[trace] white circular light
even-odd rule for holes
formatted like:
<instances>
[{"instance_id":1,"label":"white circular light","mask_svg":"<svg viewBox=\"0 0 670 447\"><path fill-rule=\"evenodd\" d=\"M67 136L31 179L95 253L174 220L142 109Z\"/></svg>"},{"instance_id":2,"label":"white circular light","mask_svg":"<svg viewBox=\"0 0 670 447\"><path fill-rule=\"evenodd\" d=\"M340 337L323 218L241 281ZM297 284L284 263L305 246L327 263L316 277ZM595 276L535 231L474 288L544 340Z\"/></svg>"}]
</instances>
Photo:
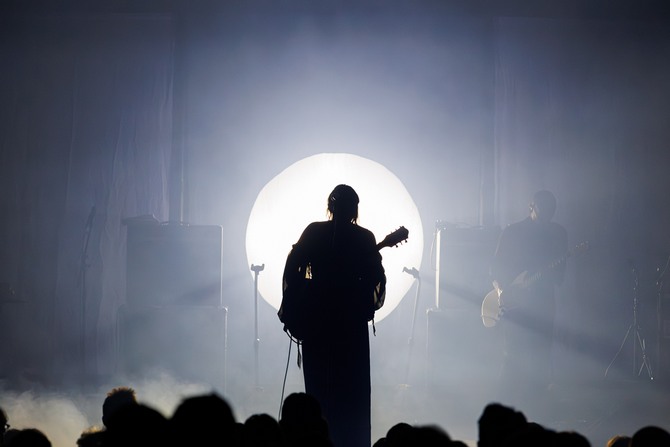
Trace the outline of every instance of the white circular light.
<instances>
[{"instance_id":1,"label":"white circular light","mask_svg":"<svg viewBox=\"0 0 670 447\"><path fill-rule=\"evenodd\" d=\"M355 155L342 153L322 153L300 160L287 168L265 185L258 195L249 217L246 234L246 249L249 265L264 265L263 271L258 274L258 293L276 309L280 307L282 295L282 276L287 255L309 222L327 220L326 208L328 195L337 184L348 184L355 189L360 198L358 223L374 233L378 243L388 234L403 226L409 231L408 241L398 246L382 248L381 252L387 279L387 292L385 304L375 315L375 321L380 321L394 310L413 284L415 278L403 272L404 268L420 268L423 249L423 233L421 221L416 205L400 180L381 164Z\"/></svg>"}]
</instances>

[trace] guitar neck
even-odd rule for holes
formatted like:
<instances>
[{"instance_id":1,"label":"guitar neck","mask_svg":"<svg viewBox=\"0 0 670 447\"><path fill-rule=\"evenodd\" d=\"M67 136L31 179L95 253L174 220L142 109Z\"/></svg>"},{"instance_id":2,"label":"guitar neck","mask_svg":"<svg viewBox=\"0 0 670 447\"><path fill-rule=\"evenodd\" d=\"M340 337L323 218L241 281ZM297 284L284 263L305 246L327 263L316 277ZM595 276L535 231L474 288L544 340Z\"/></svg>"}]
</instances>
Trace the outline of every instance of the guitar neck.
<instances>
[{"instance_id":1,"label":"guitar neck","mask_svg":"<svg viewBox=\"0 0 670 447\"><path fill-rule=\"evenodd\" d=\"M550 271L565 263L571 256L581 253L589 249L589 245L588 241L584 241L571 249L563 256L554 260L554 261L547 265L543 268L531 274L528 271L523 272L512 282L523 287L529 286L538 281L543 276Z\"/></svg>"},{"instance_id":2,"label":"guitar neck","mask_svg":"<svg viewBox=\"0 0 670 447\"><path fill-rule=\"evenodd\" d=\"M524 283L525 286L529 286L538 281L547 273L552 270L556 268L562 264L568 259L568 255L565 256L554 261L543 269L539 270L531 275L526 277Z\"/></svg>"}]
</instances>

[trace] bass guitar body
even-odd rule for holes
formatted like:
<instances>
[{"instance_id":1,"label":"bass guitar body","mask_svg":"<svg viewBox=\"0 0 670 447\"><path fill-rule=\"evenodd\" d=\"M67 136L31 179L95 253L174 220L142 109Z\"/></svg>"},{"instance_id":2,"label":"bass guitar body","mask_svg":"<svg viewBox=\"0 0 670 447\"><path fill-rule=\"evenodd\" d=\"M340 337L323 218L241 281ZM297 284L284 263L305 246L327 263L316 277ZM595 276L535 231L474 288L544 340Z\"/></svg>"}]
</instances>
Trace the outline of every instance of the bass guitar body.
<instances>
[{"instance_id":1,"label":"bass guitar body","mask_svg":"<svg viewBox=\"0 0 670 447\"><path fill-rule=\"evenodd\" d=\"M481 315L484 326L488 328L495 327L502 315L499 300L498 290L494 288L486 295L482 303L481 310Z\"/></svg>"},{"instance_id":2,"label":"bass guitar body","mask_svg":"<svg viewBox=\"0 0 670 447\"><path fill-rule=\"evenodd\" d=\"M518 275L511 284L502 290L496 282L494 282L494 289L489 292L485 297L482 303L481 310L481 315L484 326L489 327L494 327L502 317L505 311L524 306L530 298L529 295L529 287L543 277L546 273L563 264L572 255L581 253L589 249L589 243L586 241L580 243L572 249L568 251L566 255L555 260L543 268L532 273L525 271Z\"/></svg>"},{"instance_id":3,"label":"bass guitar body","mask_svg":"<svg viewBox=\"0 0 670 447\"><path fill-rule=\"evenodd\" d=\"M513 282L503 290L495 282L493 289L487 294L482 302L481 311L481 315L484 326L488 328L496 326L505 312L518 307L523 307L529 298L528 272L523 272L515 278Z\"/></svg>"}]
</instances>

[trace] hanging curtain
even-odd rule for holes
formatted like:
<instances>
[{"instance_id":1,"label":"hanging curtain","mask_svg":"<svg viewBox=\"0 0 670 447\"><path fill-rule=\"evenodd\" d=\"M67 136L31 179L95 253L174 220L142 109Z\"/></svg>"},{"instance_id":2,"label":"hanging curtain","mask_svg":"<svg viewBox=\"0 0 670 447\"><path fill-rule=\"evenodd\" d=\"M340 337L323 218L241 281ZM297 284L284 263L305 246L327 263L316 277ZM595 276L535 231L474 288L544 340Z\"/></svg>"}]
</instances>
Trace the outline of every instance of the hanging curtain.
<instances>
[{"instance_id":1,"label":"hanging curtain","mask_svg":"<svg viewBox=\"0 0 670 447\"><path fill-rule=\"evenodd\" d=\"M0 249L0 281L13 291L11 303L3 303L3 329L10 338L6 349L14 357L2 373L18 375L40 374L45 371L70 377L79 373L112 373L115 363L116 314L125 299L125 235L124 218L148 214L167 221L172 127L173 20L163 16L66 16L34 16L6 16L1 23L0 48L0 169L1 194Z\"/></svg>"}]
</instances>

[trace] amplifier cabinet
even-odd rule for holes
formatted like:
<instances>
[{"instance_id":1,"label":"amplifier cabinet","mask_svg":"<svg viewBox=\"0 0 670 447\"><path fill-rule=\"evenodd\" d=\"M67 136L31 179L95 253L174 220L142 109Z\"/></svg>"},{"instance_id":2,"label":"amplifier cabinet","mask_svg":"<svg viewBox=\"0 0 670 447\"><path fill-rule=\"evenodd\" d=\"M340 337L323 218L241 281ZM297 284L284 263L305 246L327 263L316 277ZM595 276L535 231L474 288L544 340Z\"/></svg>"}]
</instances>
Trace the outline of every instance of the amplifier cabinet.
<instances>
[{"instance_id":1,"label":"amplifier cabinet","mask_svg":"<svg viewBox=\"0 0 670 447\"><path fill-rule=\"evenodd\" d=\"M217 307L222 307L222 227L206 225L176 225L142 224L128 226L127 241L127 292L126 301L127 305L141 307L183 305Z\"/></svg>"}]
</instances>

